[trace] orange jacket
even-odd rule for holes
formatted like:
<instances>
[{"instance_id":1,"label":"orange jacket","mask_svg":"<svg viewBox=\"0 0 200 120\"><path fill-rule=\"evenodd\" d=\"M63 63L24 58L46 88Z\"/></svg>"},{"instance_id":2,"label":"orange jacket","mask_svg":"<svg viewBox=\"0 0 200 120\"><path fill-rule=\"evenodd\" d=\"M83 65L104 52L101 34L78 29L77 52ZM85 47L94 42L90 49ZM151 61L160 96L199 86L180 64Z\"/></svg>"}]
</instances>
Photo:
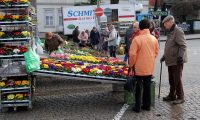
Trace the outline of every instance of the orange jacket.
<instances>
[{"instance_id":1,"label":"orange jacket","mask_svg":"<svg viewBox=\"0 0 200 120\"><path fill-rule=\"evenodd\" d=\"M140 31L139 36L136 36L133 40L130 47L129 54L129 66L132 67L134 66L135 68L135 74L139 76L144 76L151 75L153 74L154 66L155 59L158 53L158 40L152 35L150 33L149 29L145 29Z\"/></svg>"}]
</instances>

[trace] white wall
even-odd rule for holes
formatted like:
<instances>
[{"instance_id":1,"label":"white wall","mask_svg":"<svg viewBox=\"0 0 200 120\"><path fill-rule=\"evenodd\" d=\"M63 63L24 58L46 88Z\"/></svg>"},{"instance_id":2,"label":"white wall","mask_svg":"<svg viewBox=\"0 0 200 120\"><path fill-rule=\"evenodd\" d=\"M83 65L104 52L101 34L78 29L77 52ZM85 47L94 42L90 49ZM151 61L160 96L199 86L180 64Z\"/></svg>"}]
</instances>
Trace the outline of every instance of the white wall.
<instances>
[{"instance_id":1,"label":"white wall","mask_svg":"<svg viewBox=\"0 0 200 120\"><path fill-rule=\"evenodd\" d=\"M61 9L62 6L52 5L40 5L38 6L37 7L37 11L38 27L38 31L41 32L45 32L49 31L54 32L58 32L63 31L63 26L59 25L59 19L58 10L62 10ZM45 11L47 9L52 9L53 11L53 13L54 25L50 26L46 26Z\"/></svg>"},{"instance_id":2,"label":"white wall","mask_svg":"<svg viewBox=\"0 0 200 120\"><path fill-rule=\"evenodd\" d=\"M45 0L37 0L37 13L38 29L39 33L52 32L62 32L63 30L63 25L59 25L59 17L58 10L62 10L60 9L64 6L66 6L70 5L68 6L74 5L74 0L47 0L49 1ZM54 21L53 22L54 24L50 26L46 26L46 17L45 19L46 15L45 10L49 10L47 9L51 9L54 11L52 12ZM43 34L42 35L43 37Z\"/></svg>"}]
</instances>

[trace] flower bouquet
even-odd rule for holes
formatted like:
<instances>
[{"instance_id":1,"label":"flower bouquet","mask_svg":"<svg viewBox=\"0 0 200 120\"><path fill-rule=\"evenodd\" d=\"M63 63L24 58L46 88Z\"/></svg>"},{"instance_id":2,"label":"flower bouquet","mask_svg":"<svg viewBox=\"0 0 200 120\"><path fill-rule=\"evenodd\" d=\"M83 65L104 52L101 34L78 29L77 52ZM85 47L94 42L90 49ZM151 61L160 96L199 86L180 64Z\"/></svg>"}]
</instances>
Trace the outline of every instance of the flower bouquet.
<instances>
[{"instance_id":1,"label":"flower bouquet","mask_svg":"<svg viewBox=\"0 0 200 120\"><path fill-rule=\"evenodd\" d=\"M0 14L0 21L5 21L5 15Z\"/></svg>"},{"instance_id":2,"label":"flower bouquet","mask_svg":"<svg viewBox=\"0 0 200 120\"><path fill-rule=\"evenodd\" d=\"M15 46L5 45L5 46L0 48L0 55L8 55L21 54L25 53L27 51L27 47L23 46Z\"/></svg>"},{"instance_id":3,"label":"flower bouquet","mask_svg":"<svg viewBox=\"0 0 200 120\"><path fill-rule=\"evenodd\" d=\"M26 4L30 2L27 0L11 0L11 4L13 5Z\"/></svg>"},{"instance_id":4,"label":"flower bouquet","mask_svg":"<svg viewBox=\"0 0 200 120\"><path fill-rule=\"evenodd\" d=\"M12 0L0 0L0 5L4 5L9 6L11 4Z\"/></svg>"},{"instance_id":5,"label":"flower bouquet","mask_svg":"<svg viewBox=\"0 0 200 120\"><path fill-rule=\"evenodd\" d=\"M30 86L29 85L29 81L27 80L15 80L15 87Z\"/></svg>"},{"instance_id":6,"label":"flower bouquet","mask_svg":"<svg viewBox=\"0 0 200 120\"><path fill-rule=\"evenodd\" d=\"M21 31L13 31L12 34L13 38L22 38L23 36L22 37Z\"/></svg>"},{"instance_id":7,"label":"flower bouquet","mask_svg":"<svg viewBox=\"0 0 200 120\"><path fill-rule=\"evenodd\" d=\"M0 83L0 88L2 88L6 87L6 83L3 81L1 82Z\"/></svg>"},{"instance_id":8,"label":"flower bouquet","mask_svg":"<svg viewBox=\"0 0 200 120\"><path fill-rule=\"evenodd\" d=\"M30 32L26 31L22 31L21 34L23 38L30 37L31 36Z\"/></svg>"}]
</instances>

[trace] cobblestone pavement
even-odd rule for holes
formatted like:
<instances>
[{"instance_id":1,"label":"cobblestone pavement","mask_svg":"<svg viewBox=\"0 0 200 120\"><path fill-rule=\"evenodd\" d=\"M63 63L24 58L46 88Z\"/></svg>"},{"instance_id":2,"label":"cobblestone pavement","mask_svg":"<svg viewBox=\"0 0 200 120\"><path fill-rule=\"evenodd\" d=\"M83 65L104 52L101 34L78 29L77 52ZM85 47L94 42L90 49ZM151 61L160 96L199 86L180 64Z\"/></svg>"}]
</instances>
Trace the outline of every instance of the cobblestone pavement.
<instances>
[{"instance_id":1,"label":"cobblestone pavement","mask_svg":"<svg viewBox=\"0 0 200 120\"><path fill-rule=\"evenodd\" d=\"M114 116L119 112L123 105L123 92L116 93L112 91L112 85L92 82L87 82L71 80L67 80L55 78L52 79L48 78L38 78L37 83L34 101L33 110L27 110L23 108L20 108L16 111L10 110L4 113L0 113L0 120L113 120ZM167 68L163 65L161 95L160 99L157 98L158 90L159 76L160 66L159 59L163 52L164 43L162 41L160 48L160 52L155 69L156 84L156 96L155 107L149 112L143 111L139 114L131 111L131 105L122 117L121 120L200 120L200 82L199 78L200 70L199 71L200 63L200 46L199 48L200 41L196 40L197 41L188 41L188 51L189 63L185 64L183 78L186 101L183 105L173 105L169 103L162 101L162 97L167 95L169 87L168 83L168 79Z\"/></svg>"}]
</instances>

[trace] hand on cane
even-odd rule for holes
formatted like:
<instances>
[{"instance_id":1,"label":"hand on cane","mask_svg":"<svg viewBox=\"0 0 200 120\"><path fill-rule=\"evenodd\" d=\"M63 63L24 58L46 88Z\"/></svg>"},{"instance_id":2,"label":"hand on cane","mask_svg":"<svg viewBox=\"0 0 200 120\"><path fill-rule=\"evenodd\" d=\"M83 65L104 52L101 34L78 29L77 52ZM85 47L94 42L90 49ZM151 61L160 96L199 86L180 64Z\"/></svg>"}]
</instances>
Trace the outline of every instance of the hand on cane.
<instances>
[{"instance_id":1,"label":"hand on cane","mask_svg":"<svg viewBox=\"0 0 200 120\"><path fill-rule=\"evenodd\" d=\"M164 62L165 61L165 57L164 56L160 59L160 63Z\"/></svg>"}]
</instances>

